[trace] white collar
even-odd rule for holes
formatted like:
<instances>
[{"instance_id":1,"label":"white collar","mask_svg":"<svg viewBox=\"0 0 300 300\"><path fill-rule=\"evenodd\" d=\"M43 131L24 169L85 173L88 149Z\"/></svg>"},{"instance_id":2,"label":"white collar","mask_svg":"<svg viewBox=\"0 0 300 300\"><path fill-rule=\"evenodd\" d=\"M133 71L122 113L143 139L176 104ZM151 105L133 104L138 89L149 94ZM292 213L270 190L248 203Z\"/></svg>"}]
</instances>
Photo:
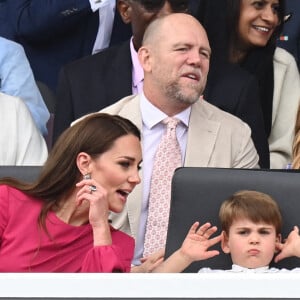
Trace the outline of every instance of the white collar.
<instances>
[{"instance_id":1,"label":"white collar","mask_svg":"<svg viewBox=\"0 0 300 300\"><path fill-rule=\"evenodd\" d=\"M265 273L269 271L269 266L267 266L256 268L252 268L254 269L247 268L234 264L233 263L231 271L233 272L248 273Z\"/></svg>"}]
</instances>

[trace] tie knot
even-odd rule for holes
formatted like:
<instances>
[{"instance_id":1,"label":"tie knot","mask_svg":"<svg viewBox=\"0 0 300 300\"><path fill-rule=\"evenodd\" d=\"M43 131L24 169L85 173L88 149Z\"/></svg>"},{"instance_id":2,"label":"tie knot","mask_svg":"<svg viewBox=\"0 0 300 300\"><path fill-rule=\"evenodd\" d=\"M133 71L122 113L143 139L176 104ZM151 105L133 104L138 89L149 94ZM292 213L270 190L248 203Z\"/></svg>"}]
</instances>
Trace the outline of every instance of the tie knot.
<instances>
[{"instance_id":1,"label":"tie knot","mask_svg":"<svg viewBox=\"0 0 300 300\"><path fill-rule=\"evenodd\" d=\"M166 125L168 129L175 129L176 127L180 121L179 119L172 117L169 117L165 118L162 122Z\"/></svg>"}]
</instances>

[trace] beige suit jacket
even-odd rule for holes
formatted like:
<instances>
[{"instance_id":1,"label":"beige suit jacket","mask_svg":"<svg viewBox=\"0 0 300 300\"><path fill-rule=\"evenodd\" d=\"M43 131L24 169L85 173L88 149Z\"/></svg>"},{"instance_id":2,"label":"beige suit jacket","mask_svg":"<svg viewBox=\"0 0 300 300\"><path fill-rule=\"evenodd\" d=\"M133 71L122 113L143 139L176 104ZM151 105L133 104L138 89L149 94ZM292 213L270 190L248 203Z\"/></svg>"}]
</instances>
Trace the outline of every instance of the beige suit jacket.
<instances>
[{"instance_id":1,"label":"beige suit jacket","mask_svg":"<svg viewBox=\"0 0 300 300\"><path fill-rule=\"evenodd\" d=\"M251 131L247 124L236 117L223 111L203 100L199 100L198 102L192 105L185 158L184 166L195 167L213 167L236 168L253 168L258 167L258 156L251 138ZM142 183L133 190L129 197L124 211L120 214L112 214L112 219L114 227L130 234L135 238L137 237L142 199ZM140 109L140 98L138 95L125 97L116 103L100 111L112 114L116 114L129 119L140 129L142 129L142 119Z\"/></svg>"},{"instance_id":2,"label":"beige suit jacket","mask_svg":"<svg viewBox=\"0 0 300 300\"><path fill-rule=\"evenodd\" d=\"M276 169L285 168L287 164L292 161L292 146L294 137L297 112L300 100L300 80L299 71L294 57L284 49L277 47L275 52L273 61L274 63L274 89L272 115L272 127L268 142L269 140L270 158L270 167Z\"/></svg>"}]
</instances>

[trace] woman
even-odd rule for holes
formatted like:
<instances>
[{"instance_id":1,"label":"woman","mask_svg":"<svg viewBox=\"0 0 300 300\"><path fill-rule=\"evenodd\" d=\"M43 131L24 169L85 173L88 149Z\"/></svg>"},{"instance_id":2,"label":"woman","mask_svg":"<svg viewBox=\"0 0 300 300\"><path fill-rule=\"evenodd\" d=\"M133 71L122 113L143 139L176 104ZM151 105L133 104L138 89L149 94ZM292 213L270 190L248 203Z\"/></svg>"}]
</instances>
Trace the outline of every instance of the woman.
<instances>
[{"instance_id":1,"label":"woman","mask_svg":"<svg viewBox=\"0 0 300 300\"><path fill-rule=\"evenodd\" d=\"M264 118L265 132L268 137L270 156L270 168L285 168L292 155L292 144L297 111L300 95L300 81L298 69L294 58L286 51L276 46L276 41L282 29L284 22L284 0L219 0L213 1L201 0L198 17L207 30L215 58L215 62L225 61L238 65L255 76L258 82L260 91L260 100ZM234 81L231 86L234 88Z\"/></svg>"},{"instance_id":2,"label":"woman","mask_svg":"<svg viewBox=\"0 0 300 300\"><path fill-rule=\"evenodd\" d=\"M113 116L101 113L95 113L85 117L66 130L56 142L46 162L38 179L32 185L10 178L0 180L0 272L129 272L134 249L134 241L132 237L111 227L109 223L109 212L119 213L123 210L128 196L140 181L138 172L141 159L140 132L130 121L119 116ZM164 253L155 254L144 260L142 264L135 268L134 272L168 271L198 259L205 259L218 254L216 250L207 249L220 241L219 237L210 238L218 228L207 223L200 226L196 221L190 229L182 245L166 262L162 263Z\"/></svg>"},{"instance_id":3,"label":"woman","mask_svg":"<svg viewBox=\"0 0 300 300\"><path fill-rule=\"evenodd\" d=\"M98 113L90 115L66 130L58 140L49 156L37 181L32 184L23 183L16 180L7 178L0 181L0 272L122 272L129 271L134 248L134 242L132 238L125 234L112 228L109 223L108 217L110 211L117 213L123 210L128 195L140 181L138 172L141 161L140 132L130 121L120 117Z\"/></svg>"}]
</instances>

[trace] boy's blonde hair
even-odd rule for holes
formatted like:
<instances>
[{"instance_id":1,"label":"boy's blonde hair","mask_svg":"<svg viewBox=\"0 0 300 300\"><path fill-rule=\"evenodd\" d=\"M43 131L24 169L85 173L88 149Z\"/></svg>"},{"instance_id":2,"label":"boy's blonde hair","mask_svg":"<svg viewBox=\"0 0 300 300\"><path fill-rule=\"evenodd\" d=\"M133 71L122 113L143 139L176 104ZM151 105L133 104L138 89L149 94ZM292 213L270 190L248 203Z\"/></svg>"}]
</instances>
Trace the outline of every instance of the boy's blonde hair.
<instances>
[{"instance_id":1,"label":"boy's blonde hair","mask_svg":"<svg viewBox=\"0 0 300 300\"><path fill-rule=\"evenodd\" d=\"M228 236L229 230L233 222L242 218L248 219L255 223L262 222L274 226L277 234L281 233L282 222L282 218L280 210L277 204L273 198L267 194L261 192L245 190L243 190L234 194L228 199L223 202L220 208L219 213L219 217L221 224L222 230L224 230Z\"/></svg>"}]
</instances>

